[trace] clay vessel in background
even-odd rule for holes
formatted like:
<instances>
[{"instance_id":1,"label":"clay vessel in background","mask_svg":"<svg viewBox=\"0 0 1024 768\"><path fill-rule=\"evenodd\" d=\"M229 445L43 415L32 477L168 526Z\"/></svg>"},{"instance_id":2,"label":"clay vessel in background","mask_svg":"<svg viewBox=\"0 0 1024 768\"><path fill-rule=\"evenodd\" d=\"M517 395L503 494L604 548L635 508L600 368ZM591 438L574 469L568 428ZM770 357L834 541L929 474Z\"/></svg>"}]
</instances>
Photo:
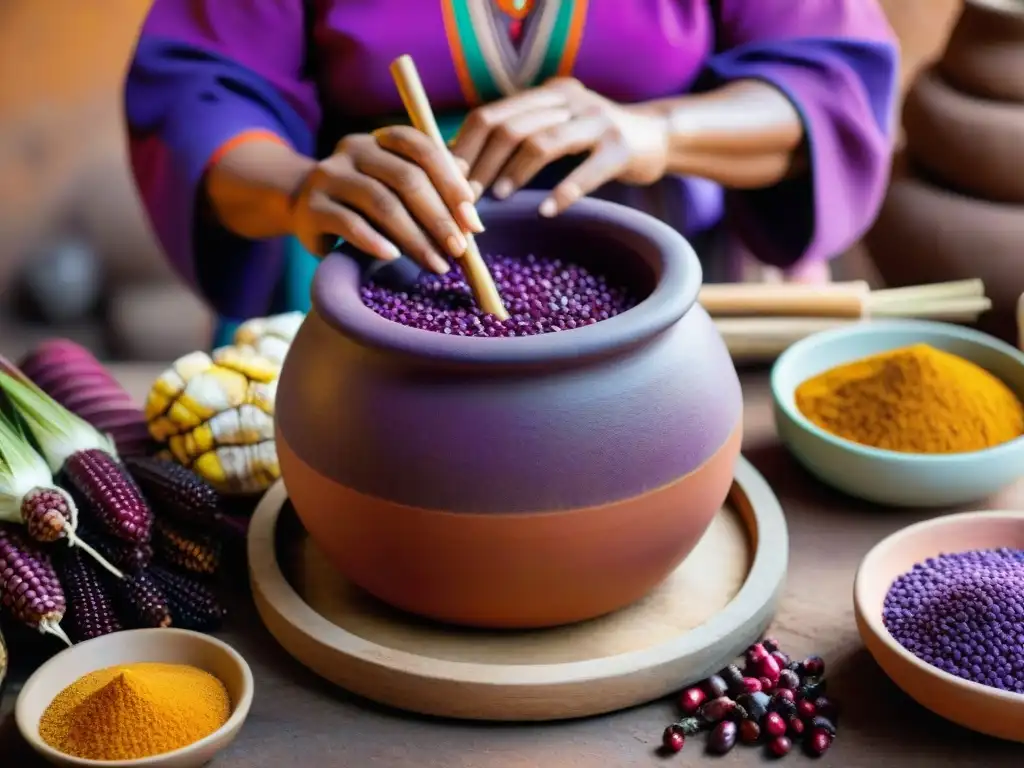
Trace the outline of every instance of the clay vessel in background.
<instances>
[{"instance_id":1,"label":"clay vessel in background","mask_svg":"<svg viewBox=\"0 0 1024 768\"><path fill-rule=\"evenodd\" d=\"M953 88L934 68L922 73L907 96L903 112L903 122L908 156L938 180L960 191L995 202L1024 203L1024 102L1019 104L978 98Z\"/></svg>"},{"instance_id":2,"label":"clay vessel in background","mask_svg":"<svg viewBox=\"0 0 1024 768\"><path fill-rule=\"evenodd\" d=\"M1024 288L1024 206L995 203L962 195L934 185L899 158L887 197L877 221L865 240L874 262L886 285L899 286L980 277L994 303L994 310L982 317L981 327L1010 342L1015 342L1015 306Z\"/></svg>"},{"instance_id":3,"label":"clay vessel in background","mask_svg":"<svg viewBox=\"0 0 1024 768\"><path fill-rule=\"evenodd\" d=\"M939 66L941 73L956 88L970 94L991 99L1024 103L1024 0L967 0Z\"/></svg>"},{"instance_id":4,"label":"clay vessel in background","mask_svg":"<svg viewBox=\"0 0 1024 768\"><path fill-rule=\"evenodd\" d=\"M482 207L488 230L478 238L482 252L562 257L591 264L651 291L637 307L598 325L540 336L492 339L457 337L410 329L381 318L361 303L356 262L336 254L325 259L313 285L313 309L296 336L284 366L276 399L277 444L283 477L296 512L316 543L350 581L397 608L445 622L484 627L543 627L585 620L623 607L646 595L690 553L720 508L731 485L741 440L742 400L737 374L711 319L696 302L702 274L695 253L678 233L649 216L605 201L583 200L554 221L538 218L539 194L522 192L509 201Z\"/></svg>"}]
</instances>

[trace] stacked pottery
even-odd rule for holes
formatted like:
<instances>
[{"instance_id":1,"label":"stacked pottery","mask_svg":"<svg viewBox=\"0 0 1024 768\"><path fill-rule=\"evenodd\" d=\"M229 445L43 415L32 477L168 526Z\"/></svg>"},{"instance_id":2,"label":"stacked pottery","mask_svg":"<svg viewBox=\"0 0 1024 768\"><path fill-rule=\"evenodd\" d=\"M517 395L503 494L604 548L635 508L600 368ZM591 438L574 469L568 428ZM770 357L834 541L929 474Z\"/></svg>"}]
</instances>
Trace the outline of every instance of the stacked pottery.
<instances>
[{"instance_id":1,"label":"stacked pottery","mask_svg":"<svg viewBox=\"0 0 1024 768\"><path fill-rule=\"evenodd\" d=\"M903 117L906 145L880 216L866 242L886 283L898 286L981 276L995 305L988 328L1012 339L1016 304L1024 286L1024 0L967 0L941 61L922 73L907 97Z\"/></svg>"}]
</instances>

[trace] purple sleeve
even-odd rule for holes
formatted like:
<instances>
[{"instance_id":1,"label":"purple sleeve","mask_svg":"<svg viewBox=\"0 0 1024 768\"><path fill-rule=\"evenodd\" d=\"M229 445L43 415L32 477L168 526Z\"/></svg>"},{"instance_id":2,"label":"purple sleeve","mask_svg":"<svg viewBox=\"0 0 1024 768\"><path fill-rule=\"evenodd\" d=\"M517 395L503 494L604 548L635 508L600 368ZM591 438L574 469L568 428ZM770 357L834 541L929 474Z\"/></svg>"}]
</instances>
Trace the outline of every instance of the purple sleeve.
<instances>
[{"instance_id":1,"label":"purple sleeve","mask_svg":"<svg viewBox=\"0 0 1024 768\"><path fill-rule=\"evenodd\" d=\"M281 241L251 241L233 235L214 222L203 206L201 183L209 161L219 148L238 135L256 130L269 131L302 152L311 153L319 117L314 87L303 78L306 29L302 0L253 0L243 3L220 0L155 0L141 35L126 85L126 106L133 172L146 210L162 246L179 273L202 293L218 312L229 318L244 318L267 310L280 276L283 250Z\"/></svg>"},{"instance_id":2,"label":"purple sleeve","mask_svg":"<svg viewBox=\"0 0 1024 768\"><path fill-rule=\"evenodd\" d=\"M828 259L847 249L863 235L877 215L887 186L895 120L894 109L899 70L898 45L877 0L721 0L718 4L718 50L708 63L712 85L743 79L757 79L770 83L786 94L799 111L805 127L810 163L810 173L763 190L729 192L728 215L748 248L764 263L786 268L805 261Z\"/></svg>"}]
</instances>

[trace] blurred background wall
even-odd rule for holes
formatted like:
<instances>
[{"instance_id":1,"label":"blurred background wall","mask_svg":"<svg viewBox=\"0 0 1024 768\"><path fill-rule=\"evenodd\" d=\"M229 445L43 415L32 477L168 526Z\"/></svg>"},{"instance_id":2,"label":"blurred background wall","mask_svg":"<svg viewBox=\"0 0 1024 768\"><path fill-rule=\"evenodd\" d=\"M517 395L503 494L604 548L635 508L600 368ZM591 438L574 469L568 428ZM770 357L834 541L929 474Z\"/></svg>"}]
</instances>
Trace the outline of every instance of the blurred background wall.
<instances>
[{"instance_id":1,"label":"blurred background wall","mask_svg":"<svg viewBox=\"0 0 1024 768\"><path fill-rule=\"evenodd\" d=\"M149 5L149 0L103 0L102 4L77 0L1 0L0 7L0 351L15 358L41 337L58 333L78 339L105 357L163 360L205 345L210 321L204 307L178 284L163 260L142 213L127 167L120 92L136 34ZM905 86L919 67L940 52L962 0L882 0L902 42ZM95 302L75 294L73 286L81 281L84 269L94 278L100 293ZM38 301L17 304L18 284L27 270ZM67 319L76 298L92 306L86 319ZM95 254L100 271L90 265L89 252Z\"/></svg>"}]
</instances>

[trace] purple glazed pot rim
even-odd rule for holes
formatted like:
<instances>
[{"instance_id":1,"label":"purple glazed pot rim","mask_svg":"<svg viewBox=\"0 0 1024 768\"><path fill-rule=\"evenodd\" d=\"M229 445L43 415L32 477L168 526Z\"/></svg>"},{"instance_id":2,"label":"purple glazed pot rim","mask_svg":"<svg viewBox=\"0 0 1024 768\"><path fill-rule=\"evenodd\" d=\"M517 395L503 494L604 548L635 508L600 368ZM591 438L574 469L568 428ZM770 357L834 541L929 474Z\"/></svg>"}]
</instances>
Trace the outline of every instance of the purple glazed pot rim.
<instances>
[{"instance_id":1,"label":"purple glazed pot rim","mask_svg":"<svg viewBox=\"0 0 1024 768\"><path fill-rule=\"evenodd\" d=\"M631 309L594 325L559 332L512 338L462 337L411 328L383 318L363 303L360 297L360 269L354 261L338 253L327 256L318 268L312 287L312 307L331 327L363 346L432 361L484 365L530 365L579 360L603 356L650 339L678 322L696 302L702 282L702 267L691 245L681 234L648 214L615 203L591 199L582 199L556 219L543 219L536 213L545 193L527 191L501 203L485 200L478 205L486 224L520 222L524 225L565 227L574 223L599 230L628 248L633 244L649 255L644 259L656 275L656 285L649 295Z\"/></svg>"}]
</instances>

